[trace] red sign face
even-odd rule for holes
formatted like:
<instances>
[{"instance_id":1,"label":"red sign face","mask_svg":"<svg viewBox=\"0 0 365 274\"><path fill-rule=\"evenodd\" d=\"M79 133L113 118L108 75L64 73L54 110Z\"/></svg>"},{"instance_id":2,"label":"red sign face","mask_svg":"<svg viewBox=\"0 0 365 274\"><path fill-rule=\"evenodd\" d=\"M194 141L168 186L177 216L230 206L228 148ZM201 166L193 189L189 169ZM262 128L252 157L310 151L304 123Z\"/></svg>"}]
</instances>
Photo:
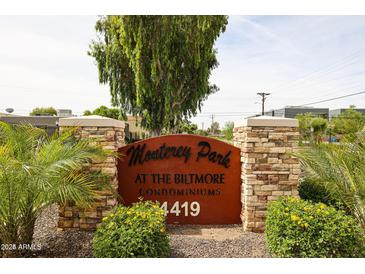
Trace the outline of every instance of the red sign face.
<instances>
[{"instance_id":1,"label":"red sign face","mask_svg":"<svg viewBox=\"0 0 365 274\"><path fill-rule=\"evenodd\" d=\"M119 192L123 199L125 204L129 205L138 201L139 196L146 200L159 201L167 216L167 222L177 224L234 224L241 223L240 217L241 209L240 195L241 191L240 182L241 165L240 160L240 149L218 140L201 136L184 134L162 136L148 139L128 145L119 149L120 157L118 165Z\"/></svg>"}]
</instances>

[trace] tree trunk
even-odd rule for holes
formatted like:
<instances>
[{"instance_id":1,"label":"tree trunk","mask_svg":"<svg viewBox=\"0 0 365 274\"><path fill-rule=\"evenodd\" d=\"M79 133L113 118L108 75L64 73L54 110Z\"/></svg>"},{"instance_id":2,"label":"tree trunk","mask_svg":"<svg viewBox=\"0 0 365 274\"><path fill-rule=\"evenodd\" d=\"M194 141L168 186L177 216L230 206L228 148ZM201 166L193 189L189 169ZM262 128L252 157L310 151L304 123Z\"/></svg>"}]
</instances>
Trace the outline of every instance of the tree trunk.
<instances>
[{"instance_id":1,"label":"tree trunk","mask_svg":"<svg viewBox=\"0 0 365 274\"><path fill-rule=\"evenodd\" d=\"M36 219L35 221L34 217L27 225L26 224L22 230L20 237L22 243L25 244L31 244L33 240L34 228Z\"/></svg>"},{"instance_id":2,"label":"tree trunk","mask_svg":"<svg viewBox=\"0 0 365 274\"><path fill-rule=\"evenodd\" d=\"M10 224L5 227L6 233L7 234L2 235L2 256L5 258L13 258L20 257L19 251L18 249L19 239L19 235L17 230L17 226L13 225Z\"/></svg>"},{"instance_id":3,"label":"tree trunk","mask_svg":"<svg viewBox=\"0 0 365 274\"><path fill-rule=\"evenodd\" d=\"M154 129L156 130L152 130L151 133L152 137L156 137L161 135L161 129Z\"/></svg>"}]
</instances>

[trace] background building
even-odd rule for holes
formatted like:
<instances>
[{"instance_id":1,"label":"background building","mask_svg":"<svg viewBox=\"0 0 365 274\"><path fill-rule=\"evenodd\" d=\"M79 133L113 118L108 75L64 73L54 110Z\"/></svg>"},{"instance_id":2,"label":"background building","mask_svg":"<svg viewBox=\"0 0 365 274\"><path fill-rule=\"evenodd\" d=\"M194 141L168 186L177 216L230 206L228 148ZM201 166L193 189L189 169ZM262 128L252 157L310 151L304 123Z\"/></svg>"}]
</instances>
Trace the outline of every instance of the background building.
<instances>
[{"instance_id":1,"label":"background building","mask_svg":"<svg viewBox=\"0 0 365 274\"><path fill-rule=\"evenodd\" d=\"M71 117L73 116L72 114L72 110L70 109L59 109L55 110L57 111L57 116L61 118L67 117Z\"/></svg>"},{"instance_id":2,"label":"background building","mask_svg":"<svg viewBox=\"0 0 365 274\"><path fill-rule=\"evenodd\" d=\"M288 106L283 108L275 110L272 110L265 112L265 116L285 117L286 118L294 118L299 114L311 113L315 116L316 116L328 119L329 117L329 108L316 108L312 107L294 106Z\"/></svg>"},{"instance_id":3,"label":"background building","mask_svg":"<svg viewBox=\"0 0 365 274\"><path fill-rule=\"evenodd\" d=\"M10 124L30 124L33 126L45 129L49 135L53 134L58 128L60 118L70 117L73 116L71 110L67 109L57 109L57 116L48 115L50 116L43 115L41 116L23 116L15 115L8 113L0 113L0 121ZM148 130L143 129L140 125L141 118L133 116L127 116L127 121L125 121L125 136L128 142L132 142L144 139L150 136L150 134Z\"/></svg>"},{"instance_id":4,"label":"background building","mask_svg":"<svg viewBox=\"0 0 365 274\"><path fill-rule=\"evenodd\" d=\"M146 138L150 136L150 134L148 130L143 129L140 125L141 118L129 115L127 116L127 120L125 123L125 135L128 140L131 141L141 140Z\"/></svg>"},{"instance_id":5,"label":"background building","mask_svg":"<svg viewBox=\"0 0 365 274\"><path fill-rule=\"evenodd\" d=\"M48 134L50 135L54 133L58 128L59 118L61 117L53 116L19 116L11 115L9 116L0 116L0 121L10 124L30 124L33 126L45 129Z\"/></svg>"},{"instance_id":6,"label":"background building","mask_svg":"<svg viewBox=\"0 0 365 274\"><path fill-rule=\"evenodd\" d=\"M329 114L329 118L331 119L338 116L341 113L349 109L350 108L343 108L339 109L336 109L330 110ZM364 116L365 114L365 109L363 108L360 109L358 108L353 109L355 110L362 113Z\"/></svg>"}]
</instances>

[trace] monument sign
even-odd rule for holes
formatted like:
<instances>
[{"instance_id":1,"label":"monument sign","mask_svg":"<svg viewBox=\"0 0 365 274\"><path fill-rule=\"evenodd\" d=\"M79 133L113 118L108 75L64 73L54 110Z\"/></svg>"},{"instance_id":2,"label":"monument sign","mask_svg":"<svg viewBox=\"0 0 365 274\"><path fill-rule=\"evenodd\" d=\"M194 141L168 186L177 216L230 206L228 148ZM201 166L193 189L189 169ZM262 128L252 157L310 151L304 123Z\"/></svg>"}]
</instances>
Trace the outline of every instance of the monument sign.
<instances>
[{"instance_id":1,"label":"monument sign","mask_svg":"<svg viewBox=\"0 0 365 274\"><path fill-rule=\"evenodd\" d=\"M119 149L121 156L118 163L119 192L127 206L136 201L141 197L145 200L159 201L167 216L167 222L177 224L232 224L241 223L240 215L241 211L241 178L240 149L229 144L218 140L201 136L184 134L163 136L148 139L125 146Z\"/></svg>"}]
</instances>

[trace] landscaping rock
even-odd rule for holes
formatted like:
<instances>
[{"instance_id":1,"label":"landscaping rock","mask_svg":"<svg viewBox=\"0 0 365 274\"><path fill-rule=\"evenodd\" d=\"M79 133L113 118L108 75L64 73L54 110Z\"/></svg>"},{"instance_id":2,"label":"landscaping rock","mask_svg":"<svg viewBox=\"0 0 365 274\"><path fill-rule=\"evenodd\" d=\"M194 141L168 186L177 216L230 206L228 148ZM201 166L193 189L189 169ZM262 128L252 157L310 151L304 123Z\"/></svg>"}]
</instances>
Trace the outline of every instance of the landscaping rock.
<instances>
[{"instance_id":1,"label":"landscaping rock","mask_svg":"<svg viewBox=\"0 0 365 274\"><path fill-rule=\"evenodd\" d=\"M220 225L210 226L190 225L178 226L168 225L168 231L170 238L171 250L170 257L181 258L231 258L270 257L265 247L265 240L263 234L244 232L241 225ZM30 255L33 257L65 257L78 258L92 257L91 247L91 243L93 232L72 230L62 231L57 231L58 209L58 205L52 205L44 210L36 222L34 238L34 244L41 245L41 250Z\"/></svg>"},{"instance_id":2,"label":"landscaping rock","mask_svg":"<svg viewBox=\"0 0 365 274\"><path fill-rule=\"evenodd\" d=\"M58 205L52 205L44 210L37 220L35 228L34 239L33 243L41 246L41 250L38 252L32 255L36 257L53 257L60 258L64 257L73 258L79 258L92 257L91 246L91 240L94 232L72 230L62 231L57 231L58 211Z\"/></svg>"},{"instance_id":3,"label":"landscaping rock","mask_svg":"<svg viewBox=\"0 0 365 274\"><path fill-rule=\"evenodd\" d=\"M270 257L265 247L265 242L264 235L262 234L247 232L243 232L242 225L205 226L191 225L187 225L183 226L169 226L170 241L171 247L171 257L196 258L247 258Z\"/></svg>"}]
</instances>

